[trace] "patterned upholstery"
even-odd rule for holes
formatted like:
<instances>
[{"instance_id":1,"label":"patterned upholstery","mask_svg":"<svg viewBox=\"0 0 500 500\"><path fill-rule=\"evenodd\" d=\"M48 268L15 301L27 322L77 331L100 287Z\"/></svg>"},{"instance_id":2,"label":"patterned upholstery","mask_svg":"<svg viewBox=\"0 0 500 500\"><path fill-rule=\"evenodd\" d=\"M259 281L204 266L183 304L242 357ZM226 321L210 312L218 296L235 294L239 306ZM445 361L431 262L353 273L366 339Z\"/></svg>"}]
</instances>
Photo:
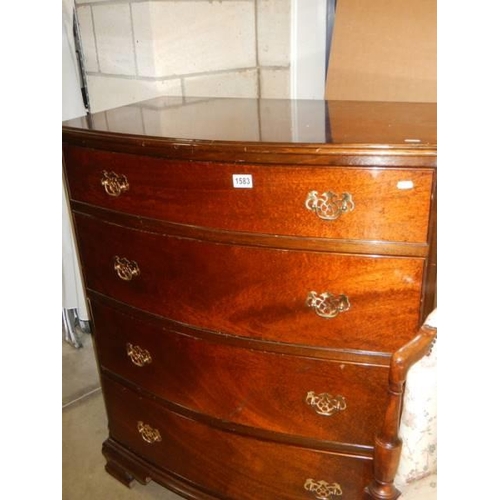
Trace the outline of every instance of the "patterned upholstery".
<instances>
[{"instance_id":1,"label":"patterned upholstery","mask_svg":"<svg viewBox=\"0 0 500 500\"><path fill-rule=\"evenodd\" d=\"M398 500L437 500L437 477L436 473L431 475L407 485Z\"/></svg>"},{"instance_id":2,"label":"patterned upholstery","mask_svg":"<svg viewBox=\"0 0 500 500\"><path fill-rule=\"evenodd\" d=\"M437 362L437 340L430 353L414 365L410 370L407 377L400 431L400 436L402 440L402 450L400 464L395 480L395 485L403 493L400 500L434 500L437 494ZM425 324L432 327L437 328L437 309L427 319Z\"/></svg>"}]
</instances>

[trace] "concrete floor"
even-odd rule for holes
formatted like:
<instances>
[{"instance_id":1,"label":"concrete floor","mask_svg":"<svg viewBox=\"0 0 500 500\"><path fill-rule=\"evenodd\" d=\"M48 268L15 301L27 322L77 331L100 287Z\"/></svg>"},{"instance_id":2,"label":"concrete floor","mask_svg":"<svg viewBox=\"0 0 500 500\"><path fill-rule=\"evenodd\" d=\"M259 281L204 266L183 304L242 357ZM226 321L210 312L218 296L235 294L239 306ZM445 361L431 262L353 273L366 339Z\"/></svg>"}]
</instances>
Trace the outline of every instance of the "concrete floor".
<instances>
[{"instance_id":1,"label":"concrete floor","mask_svg":"<svg viewBox=\"0 0 500 500\"><path fill-rule=\"evenodd\" d=\"M107 435L107 422L94 354L91 335L84 333L81 337L84 346L78 350L63 340L62 345L62 464L62 500L181 500L181 497L170 492L152 482L145 486L137 482L131 490L109 475L104 468L105 460L101 452L101 446Z\"/></svg>"}]
</instances>

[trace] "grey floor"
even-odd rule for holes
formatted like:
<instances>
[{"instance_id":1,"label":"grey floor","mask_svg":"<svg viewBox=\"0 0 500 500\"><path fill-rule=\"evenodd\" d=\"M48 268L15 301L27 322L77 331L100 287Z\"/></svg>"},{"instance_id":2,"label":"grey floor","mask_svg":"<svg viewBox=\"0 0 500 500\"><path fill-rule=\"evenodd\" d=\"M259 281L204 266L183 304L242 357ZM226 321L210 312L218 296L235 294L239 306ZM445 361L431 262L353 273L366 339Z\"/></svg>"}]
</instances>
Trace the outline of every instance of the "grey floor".
<instances>
[{"instance_id":1,"label":"grey floor","mask_svg":"<svg viewBox=\"0 0 500 500\"><path fill-rule=\"evenodd\" d=\"M97 369L95 362L91 334L81 334L82 348L76 349L63 339L62 344L62 494L63 500L182 500L179 496L172 493L152 482L145 486L137 483L130 489L111 477L104 469L105 461L101 453L101 446L107 435L107 423Z\"/></svg>"}]
</instances>

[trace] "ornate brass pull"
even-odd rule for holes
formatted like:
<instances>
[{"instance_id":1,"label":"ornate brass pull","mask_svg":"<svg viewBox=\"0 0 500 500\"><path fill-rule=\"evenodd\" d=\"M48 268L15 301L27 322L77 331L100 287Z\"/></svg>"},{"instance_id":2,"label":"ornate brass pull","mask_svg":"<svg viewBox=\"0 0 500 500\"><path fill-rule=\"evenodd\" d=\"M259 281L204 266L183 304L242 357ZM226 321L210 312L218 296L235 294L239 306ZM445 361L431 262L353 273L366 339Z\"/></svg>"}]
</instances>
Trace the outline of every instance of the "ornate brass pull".
<instances>
[{"instance_id":1,"label":"ornate brass pull","mask_svg":"<svg viewBox=\"0 0 500 500\"><path fill-rule=\"evenodd\" d=\"M326 292L319 294L312 290L307 296L306 305L314 310L318 316L329 319L336 317L340 313L348 311L350 307L350 303L348 297L343 294L336 296L328 292Z\"/></svg>"},{"instance_id":2,"label":"ornate brass pull","mask_svg":"<svg viewBox=\"0 0 500 500\"><path fill-rule=\"evenodd\" d=\"M129 281L133 278L140 276L140 270L137 263L134 261L130 261L125 258L121 258L117 256L114 256L114 269L118 275L122 280Z\"/></svg>"},{"instance_id":3,"label":"ornate brass pull","mask_svg":"<svg viewBox=\"0 0 500 500\"><path fill-rule=\"evenodd\" d=\"M342 491L341 486L337 483L329 483L323 480L316 481L316 480L310 478L305 481L304 488L305 490L313 493L318 500L328 500L335 496L342 496Z\"/></svg>"},{"instance_id":4,"label":"ornate brass pull","mask_svg":"<svg viewBox=\"0 0 500 500\"><path fill-rule=\"evenodd\" d=\"M105 169L103 172L103 176L101 179L101 184L104 188L107 194L113 197L118 197L123 191L127 191L129 188L129 184L127 179L125 175L119 175L112 171L108 173Z\"/></svg>"},{"instance_id":5,"label":"ornate brass pull","mask_svg":"<svg viewBox=\"0 0 500 500\"><path fill-rule=\"evenodd\" d=\"M127 354L135 365L142 367L148 364L152 364L152 358L148 350L143 349L139 346L135 346L128 342L126 345L127 350Z\"/></svg>"},{"instance_id":6,"label":"ornate brass pull","mask_svg":"<svg viewBox=\"0 0 500 500\"><path fill-rule=\"evenodd\" d=\"M335 220L345 213L353 211L354 207L351 193L343 193L339 195L331 191L324 192L320 196L317 191L310 191L305 201L305 205L308 210L315 212L320 219L327 220Z\"/></svg>"},{"instance_id":7,"label":"ornate brass pull","mask_svg":"<svg viewBox=\"0 0 500 500\"><path fill-rule=\"evenodd\" d=\"M340 395L334 397L327 393L323 393L317 394L313 391L309 391L307 395L305 400L307 404L313 407L314 411L320 415L326 416L330 416L338 412L346 409L347 405L344 397Z\"/></svg>"},{"instance_id":8,"label":"ornate brass pull","mask_svg":"<svg viewBox=\"0 0 500 500\"><path fill-rule=\"evenodd\" d=\"M137 426L138 431L143 439L145 441L149 443L160 442L162 441L161 435L158 429L153 428L147 424L145 424L141 421L138 421Z\"/></svg>"}]
</instances>

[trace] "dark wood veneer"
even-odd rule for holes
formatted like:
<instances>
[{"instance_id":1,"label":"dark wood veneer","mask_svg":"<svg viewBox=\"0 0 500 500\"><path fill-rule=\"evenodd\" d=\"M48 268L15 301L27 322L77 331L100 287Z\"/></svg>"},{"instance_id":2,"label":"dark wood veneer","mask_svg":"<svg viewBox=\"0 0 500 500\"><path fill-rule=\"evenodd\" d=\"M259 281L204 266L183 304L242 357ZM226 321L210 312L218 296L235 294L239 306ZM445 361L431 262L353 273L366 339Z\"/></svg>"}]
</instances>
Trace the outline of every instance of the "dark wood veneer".
<instances>
[{"instance_id":1,"label":"dark wood veneer","mask_svg":"<svg viewBox=\"0 0 500 500\"><path fill-rule=\"evenodd\" d=\"M211 162L189 162L91 150L66 146L64 150L65 159L72 164L68 177L71 199L135 215L224 230L297 236L417 243L426 243L433 173L431 169L412 170L407 168L391 169L355 168L348 166L340 168L276 165L271 169L267 166L249 164L239 165ZM356 209L334 221L321 220L312 212L304 209L306 198L311 191L325 192L331 190L351 193ZM130 185L129 190L117 197L109 197L100 185L103 170L117 171L126 176ZM254 189L233 189L231 175L236 173L253 175ZM411 190L398 189L397 185L400 181L414 183Z\"/></svg>"},{"instance_id":2,"label":"dark wood veneer","mask_svg":"<svg viewBox=\"0 0 500 500\"><path fill-rule=\"evenodd\" d=\"M93 218L76 215L78 237L88 288L128 303L138 308L188 324L239 336L318 346L390 352L411 339L418 326L423 268L423 259L341 255L326 253L267 249L213 244L136 231L103 222ZM305 303L310 291L346 294L351 304L350 310L331 319L321 318ZM112 263L115 254L137 262L142 274L128 282L118 279Z\"/></svg>"},{"instance_id":3,"label":"dark wood veneer","mask_svg":"<svg viewBox=\"0 0 500 500\"><path fill-rule=\"evenodd\" d=\"M148 461L162 465L163 469L201 485L207 490L224 498L234 498L250 500L274 498L299 500L304 497L304 484L311 475L311 469L320 477L342 475L342 491L346 498L357 498L363 490L363 485L370 477L371 461L334 453L272 443L258 439L252 439L216 429L166 410L156 403L104 377L103 386L109 419L110 436ZM143 421L161 434L161 441L151 444L144 442L136 428L138 421Z\"/></svg>"},{"instance_id":4,"label":"dark wood veneer","mask_svg":"<svg viewBox=\"0 0 500 500\"><path fill-rule=\"evenodd\" d=\"M280 353L257 352L246 348L213 341L202 340L197 337L161 329L150 323L143 322L130 315L123 314L98 302L94 302L92 308L96 333L95 338L102 367L138 385L162 399L221 420L287 434L343 443L351 442L373 447L373 439L383 415L383 402L387 397L385 387L389 369L383 367L368 367L348 363L297 357ZM343 394L349 386L347 408L330 418L320 415L309 405L303 404L309 391L320 393ZM127 354L127 343L148 351L153 361L141 368L133 364ZM357 422L356 428L351 428L354 418ZM287 381L286 388L282 384L283 379Z\"/></svg>"},{"instance_id":5,"label":"dark wood veneer","mask_svg":"<svg viewBox=\"0 0 500 500\"><path fill-rule=\"evenodd\" d=\"M108 472L126 485L154 480L187 498L203 500L254 500L319 498L314 488L331 488L319 496L329 498L395 500L399 494L393 485L400 452L398 429L406 371L429 349L436 332L419 326L435 304L436 258L436 108L432 104L223 99L194 99L162 98L131 105L140 121L122 122L122 108L63 123L63 164L89 303L110 433L103 447ZM351 193L355 209L330 222L321 219L304 205L309 192ZM306 300L310 291L349 296L349 309L328 320L317 315ZM126 189L117 196L109 196L101 183L105 170L126 177ZM338 408L330 416L318 414L307 393L312 392ZM121 280L115 268L116 257L126 258L134 270L131 280ZM231 174L252 174L253 189L234 189Z\"/></svg>"}]
</instances>

